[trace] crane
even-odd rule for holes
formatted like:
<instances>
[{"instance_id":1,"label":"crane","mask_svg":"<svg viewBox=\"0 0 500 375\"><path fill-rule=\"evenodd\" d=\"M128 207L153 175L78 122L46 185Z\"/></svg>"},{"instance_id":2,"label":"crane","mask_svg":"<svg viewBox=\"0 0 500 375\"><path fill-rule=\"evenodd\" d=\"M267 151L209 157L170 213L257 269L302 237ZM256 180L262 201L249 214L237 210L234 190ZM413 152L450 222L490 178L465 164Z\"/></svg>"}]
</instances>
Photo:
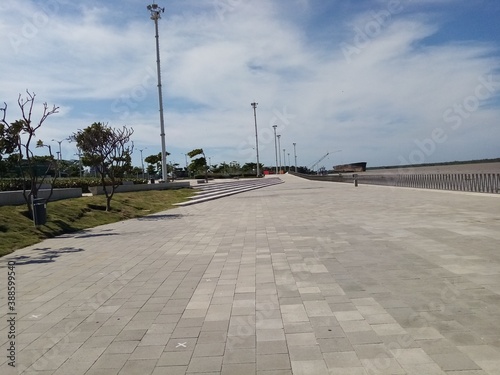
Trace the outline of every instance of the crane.
<instances>
[{"instance_id":1,"label":"crane","mask_svg":"<svg viewBox=\"0 0 500 375\"><path fill-rule=\"evenodd\" d=\"M308 169L313 170L314 170L315 167L322 161L331 153L328 152L323 156Z\"/></svg>"}]
</instances>

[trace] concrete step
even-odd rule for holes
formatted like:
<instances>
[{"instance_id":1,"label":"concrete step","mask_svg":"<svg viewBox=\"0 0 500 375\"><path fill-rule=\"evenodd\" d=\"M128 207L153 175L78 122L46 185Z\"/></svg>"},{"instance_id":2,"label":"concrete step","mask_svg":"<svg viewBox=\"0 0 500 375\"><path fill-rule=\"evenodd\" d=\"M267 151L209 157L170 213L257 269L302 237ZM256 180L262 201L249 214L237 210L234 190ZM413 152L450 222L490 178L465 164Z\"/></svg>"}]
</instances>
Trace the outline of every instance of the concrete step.
<instances>
[{"instance_id":1,"label":"concrete step","mask_svg":"<svg viewBox=\"0 0 500 375\"><path fill-rule=\"evenodd\" d=\"M266 179L260 179L246 180L230 182L218 183L214 183L208 186L199 187L197 186L195 187L197 196L198 195L217 194L226 191L255 186L264 186L271 185L276 183L276 181L270 178Z\"/></svg>"},{"instance_id":2,"label":"concrete step","mask_svg":"<svg viewBox=\"0 0 500 375\"><path fill-rule=\"evenodd\" d=\"M244 180L231 182L215 183L198 187L195 188L200 191L188 201L176 204L176 206L185 206L204 202L240 193L282 183L285 182L278 178L265 178L261 179L257 179L244 181ZM210 189L206 187L210 185Z\"/></svg>"}]
</instances>

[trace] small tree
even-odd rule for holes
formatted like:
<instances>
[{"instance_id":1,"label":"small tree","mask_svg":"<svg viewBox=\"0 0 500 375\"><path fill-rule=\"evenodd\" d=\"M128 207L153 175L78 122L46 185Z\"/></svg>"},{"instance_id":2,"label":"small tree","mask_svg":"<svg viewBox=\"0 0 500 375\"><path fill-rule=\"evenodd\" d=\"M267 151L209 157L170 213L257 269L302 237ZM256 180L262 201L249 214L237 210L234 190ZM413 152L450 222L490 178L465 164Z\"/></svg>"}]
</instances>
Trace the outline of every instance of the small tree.
<instances>
[{"instance_id":1,"label":"small tree","mask_svg":"<svg viewBox=\"0 0 500 375\"><path fill-rule=\"evenodd\" d=\"M131 155L133 151L133 144L128 146L133 130L126 127L119 129L114 129L103 123L97 122L88 127L73 134L70 138L76 142L78 147L83 153L82 161L85 166L93 166L99 174L106 198L106 211L111 211L111 201L116 189L120 184L125 173L132 169L131 162ZM106 178L110 179L110 185L107 184Z\"/></svg>"},{"instance_id":2,"label":"small tree","mask_svg":"<svg viewBox=\"0 0 500 375\"><path fill-rule=\"evenodd\" d=\"M196 157L201 155L202 157L197 158L193 160L192 161L189 167L191 170L196 171L203 171L205 177L205 181L208 181L208 170L206 161L206 157L204 153L203 149L195 149L191 151L186 154L192 159Z\"/></svg>"},{"instance_id":3,"label":"small tree","mask_svg":"<svg viewBox=\"0 0 500 375\"><path fill-rule=\"evenodd\" d=\"M12 161L13 157L17 162L17 168L23 181L23 194L30 216L33 217L31 200L38 197L38 193L44 183L49 182L51 187L47 201L51 197L53 190L53 184L57 176L56 172L52 177L48 176L49 171L53 170L57 171L58 166L52 153L50 146L44 145L43 141L35 139L36 133L41 127L47 118L53 114L58 113L59 107L54 106L50 109L47 103L43 103L42 114L38 120L32 119L36 95L37 94L26 91L26 97L18 96L18 103L21 113L21 119L15 121L9 124L6 119L7 111L7 104L4 102L4 107L0 108L2 115L0 119L0 154L9 154ZM47 147L49 152L48 156L42 157L34 155L33 146L38 147Z\"/></svg>"},{"instance_id":4,"label":"small tree","mask_svg":"<svg viewBox=\"0 0 500 375\"><path fill-rule=\"evenodd\" d=\"M241 168L242 173L246 174L255 173L257 164L252 162L248 163L245 163ZM263 164L259 164L260 166L260 170L262 171L264 170L264 166Z\"/></svg>"},{"instance_id":5,"label":"small tree","mask_svg":"<svg viewBox=\"0 0 500 375\"><path fill-rule=\"evenodd\" d=\"M147 169L148 173L153 175L155 174L159 174L163 175L162 166L162 160L161 151L160 153L147 156L144 160L148 165ZM166 155L168 156L171 154L168 152L166 152Z\"/></svg>"}]
</instances>

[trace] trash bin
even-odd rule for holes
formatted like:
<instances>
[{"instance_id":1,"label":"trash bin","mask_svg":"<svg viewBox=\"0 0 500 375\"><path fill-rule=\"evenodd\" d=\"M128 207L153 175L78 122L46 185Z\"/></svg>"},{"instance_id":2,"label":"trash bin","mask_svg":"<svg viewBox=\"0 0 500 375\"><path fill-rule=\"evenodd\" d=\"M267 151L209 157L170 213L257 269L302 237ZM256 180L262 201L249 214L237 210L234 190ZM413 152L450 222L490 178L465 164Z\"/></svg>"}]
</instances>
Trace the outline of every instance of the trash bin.
<instances>
[{"instance_id":1,"label":"trash bin","mask_svg":"<svg viewBox=\"0 0 500 375\"><path fill-rule=\"evenodd\" d=\"M33 218L33 219L35 226L44 225L46 222L46 218L47 214L46 209L46 200L42 198L33 198L32 202Z\"/></svg>"}]
</instances>

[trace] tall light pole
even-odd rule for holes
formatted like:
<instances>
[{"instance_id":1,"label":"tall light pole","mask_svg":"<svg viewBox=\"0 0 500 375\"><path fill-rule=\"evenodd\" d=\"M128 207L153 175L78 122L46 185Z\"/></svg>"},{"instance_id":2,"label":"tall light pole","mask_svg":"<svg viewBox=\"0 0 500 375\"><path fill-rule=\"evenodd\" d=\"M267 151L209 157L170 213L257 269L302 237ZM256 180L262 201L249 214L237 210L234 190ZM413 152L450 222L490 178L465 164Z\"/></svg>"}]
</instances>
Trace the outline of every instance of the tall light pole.
<instances>
[{"instance_id":1,"label":"tall light pole","mask_svg":"<svg viewBox=\"0 0 500 375\"><path fill-rule=\"evenodd\" d=\"M290 157L290 153L288 153L288 169L289 173L291 169Z\"/></svg>"},{"instance_id":2,"label":"tall light pole","mask_svg":"<svg viewBox=\"0 0 500 375\"><path fill-rule=\"evenodd\" d=\"M62 154L61 143L66 139L60 140L52 139L52 141L54 141L58 143L59 149L59 160L62 160Z\"/></svg>"},{"instance_id":3,"label":"tall light pole","mask_svg":"<svg viewBox=\"0 0 500 375\"><path fill-rule=\"evenodd\" d=\"M167 165L167 156L165 140L164 118L163 111L163 105L162 90L161 77L160 60L159 43L158 20L161 19L161 15L164 11L164 8L160 8L157 4L153 3L152 5L148 5L147 8L150 12L151 16L150 18L154 21L155 25L156 50L157 64L157 73L159 105L160 119L160 129L162 156L161 160L162 164L162 176L165 182L169 181L168 180Z\"/></svg>"},{"instance_id":4,"label":"tall light pole","mask_svg":"<svg viewBox=\"0 0 500 375\"><path fill-rule=\"evenodd\" d=\"M68 140L66 139L60 140L52 139L52 141L54 141L58 143L59 147L59 151L57 152L58 156L59 168L58 166L59 174L59 178L61 178L61 166L60 164L62 160L62 151L61 144L64 140Z\"/></svg>"},{"instance_id":5,"label":"tall light pole","mask_svg":"<svg viewBox=\"0 0 500 375\"><path fill-rule=\"evenodd\" d=\"M77 146L77 149L78 153L73 155L77 155L79 158L79 176L81 179L82 175L82 170L83 168L82 163L82 159L81 155L82 155L81 151Z\"/></svg>"},{"instance_id":6,"label":"tall light pole","mask_svg":"<svg viewBox=\"0 0 500 375\"><path fill-rule=\"evenodd\" d=\"M141 157L141 161L142 175L143 180L145 177L144 163L143 156L143 151L147 149L147 147L146 147L142 149L139 149Z\"/></svg>"},{"instance_id":7,"label":"tall light pole","mask_svg":"<svg viewBox=\"0 0 500 375\"><path fill-rule=\"evenodd\" d=\"M257 163L256 172L256 176L259 177L260 175L260 168L259 157L258 138L257 122L256 115L256 108L258 104L259 103L254 102L250 104L253 108L254 114L255 130L256 146L256 155Z\"/></svg>"},{"instance_id":8,"label":"tall light pole","mask_svg":"<svg viewBox=\"0 0 500 375\"><path fill-rule=\"evenodd\" d=\"M296 144L295 142L293 143L294 149L294 161L295 169L295 173L297 173L297 163L296 148Z\"/></svg>"},{"instance_id":9,"label":"tall light pole","mask_svg":"<svg viewBox=\"0 0 500 375\"><path fill-rule=\"evenodd\" d=\"M185 166L186 172L188 176L189 179L190 177L189 169L188 166L188 156L185 152L184 154L185 158Z\"/></svg>"},{"instance_id":10,"label":"tall light pole","mask_svg":"<svg viewBox=\"0 0 500 375\"><path fill-rule=\"evenodd\" d=\"M279 170L281 174L281 169L282 165L281 160L281 154L282 153L278 152L279 160ZM277 135L278 141L278 149L281 149L280 142L281 135Z\"/></svg>"},{"instance_id":11,"label":"tall light pole","mask_svg":"<svg viewBox=\"0 0 500 375\"><path fill-rule=\"evenodd\" d=\"M277 138L276 131L277 125L273 125L274 133L275 152L276 162L276 174L278 174L278 159L277 142Z\"/></svg>"},{"instance_id":12,"label":"tall light pole","mask_svg":"<svg viewBox=\"0 0 500 375\"><path fill-rule=\"evenodd\" d=\"M285 153L286 149L283 149L283 168L285 173L286 171L286 162Z\"/></svg>"}]
</instances>

